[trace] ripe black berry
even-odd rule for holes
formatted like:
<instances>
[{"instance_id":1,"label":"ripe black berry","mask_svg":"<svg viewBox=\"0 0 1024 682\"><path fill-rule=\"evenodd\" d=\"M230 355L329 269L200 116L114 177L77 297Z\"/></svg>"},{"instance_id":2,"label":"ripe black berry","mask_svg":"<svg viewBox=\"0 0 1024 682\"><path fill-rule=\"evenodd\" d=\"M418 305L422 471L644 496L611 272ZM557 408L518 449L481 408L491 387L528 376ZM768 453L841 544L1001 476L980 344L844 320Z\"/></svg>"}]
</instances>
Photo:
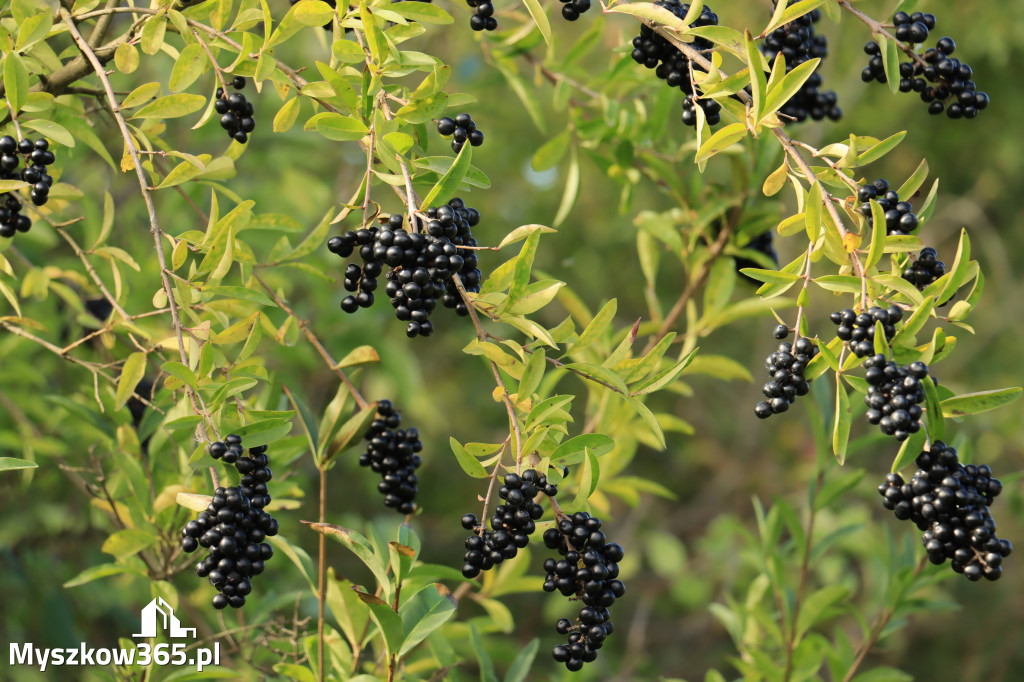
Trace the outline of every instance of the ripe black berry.
<instances>
[{"instance_id":1,"label":"ripe black berry","mask_svg":"<svg viewBox=\"0 0 1024 682\"><path fill-rule=\"evenodd\" d=\"M869 385L864 401L869 408L866 414L869 423L878 425L884 435L891 435L902 441L920 429L923 410L920 404L926 399L921 381L928 376L928 368L923 362L914 362L904 367L888 360L881 354L871 355L864 363L865 379Z\"/></svg>"},{"instance_id":2,"label":"ripe black berry","mask_svg":"<svg viewBox=\"0 0 1024 682\"><path fill-rule=\"evenodd\" d=\"M413 514L416 509L415 498L418 487L418 478L415 473L422 461L419 453L422 449L418 430L414 428L400 429L401 417L389 400L382 400L378 402L376 418L371 424L364 438L368 442L367 450L359 456L359 465L371 468L383 478L377 488L384 497L385 505L403 514Z\"/></svg>"},{"instance_id":3,"label":"ripe black berry","mask_svg":"<svg viewBox=\"0 0 1024 682\"><path fill-rule=\"evenodd\" d=\"M921 452L916 459L918 469L909 483L898 474L890 473L878 488L885 508L893 511L898 519L912 521L922 532L922 543L932 564L940 565L948 559L954 572L962 574L971 582L984 578L993 581L1001 577L1003 559L1012 553L1012 543L996 536L996 525L989 511L989 507L1002 490L1002 485L987 465L961 465L956 450L937 440L929 450Z\"/></svg>"},{"instance_id":4,"label":"ripe black berry","mask_svg":"<svg viewBox=\"0 0 1024 682\"><path fill-rule=\"evenodd\" d=\"M565 664L570 671L580 670L584 663L594 661L606 638L614 632L609 609L626 591L624 583L618 579L619 563L625 555L622 548L618 543L609 543L602 529L602 521L584 512L578 512L570 516L563 516L554 527L544 532L544 543L548 548L557 550L562 559L549 558L544 561L545 580L542 588L547 592L557 591L573 600L579 600L582 604L575 622L563 617L556 622L555 629L559 634L568 635L568 643L553 647L552 655L555 660Z\"/></svg>"},{"instance_id":5,"label":"ripe black berry","mask_svg":"<svg viewBox=\"0 0 1024 682\"><path fill-rule=\"evenodd\" d=\"M469 113L461 113L454 119L446 116L438 121L438 132L443 136L454 136L451 145L454 152L459 153L467 140L473 147L479 146L483 143L484 133L477 128Z\"/></svg>"},{"instance_id":6,"label":"ripe black berry","mask_svg":"<svg viewBox=\"0 0 1024 682\"><path fill-rule=\"evenodd\" d=\"M647 25L642 24L639 35L632 39L633 50L631 56L636 62L654 70L657 77L665 81L672 88L678 87L686 96L683 102L682 120L685 125L697 126L697 117L695 107L700 106L709 125L715 125L720 122L721 105L716 101L700 97L700 93L695 91L690 75L690 71L704 72L697 64L690 62L677 48ZM684 19L691 5L674 0L660 0L656 5L668 10L680 19ZM718 25L718 16L705 4L701 13L690 27ZM695 38L690 45L709 59L712 43L702 38Z\"/></svg>"},{"instance_id":7,"label":"ripe black berry","mask_svg":"<svg viewBox=\"0 0 1024 682\"><path fill-rule=\"evenodd\" d=\"M787 73L810 59L826 57L828 53L827 40L824 36L815 35L814 24L820 20L820 11L815 9L791 22L778 27L766 37L761 49L771 64L779 53L784 56ZM780 114L797 122L810 118L817 121L827 117L832 120L839 120L842 112L837 105L838 97L834 91L818 91L823 81L816 69L800 89L779 110Z\"/></svg>"},{"instance_id":8,"label":"ripe black berry","mask_svg":"<svg viewBox=\"0 0 1024 682\"><path fill-rule=\"evenodd\" d=\"M903 313L902 309L894 305L886 309L879 307L873 307L868 311L857 314L854 310L850 309L834 312L830 316L831 321L837 325L836 334L841 340L849 342L850 349L858 357L867 357L874 354L874 342L876 322L882 322L886 343L896 334L895 325L902 319Z\"/></svg>"},{"instance_id":9,"label":"ripe black berry","mask_svg":"<svg viewBox=\"0 0 1024 682\"><path fill-rule=\"evenodd\" d=\"M945 264L937 259L937 253L934 248L926 247L903 269L902 278L913 284L917 289L922 291L929 285L945 274Z\"/></svg>"},{"instance_id":10,"label":"ripe black berry","mask_svg":"<svg viewBox=\"0 0 1024 682\"><path fill-rule=\"evenodd\" d=\"M272 501L265 485L272 477L265 445L250 448L247 455L237 434L231 434L222 441L212 442L206 450L212 457L234 465L241 475L239 487L217 488L210 504L195 520L189 521L181 531L183 552L190 553L201 547L210 549L208 555L196 565L196 574L207 579L220 591L213 599L213 607L222 609L229 605L237 609L245 604L245 598L251 591L251 578L263 571L265 561L273 555L273 547L264 541L266 537L277 535L279 528L278 521L262 509Z\"/></svg>"},{"instance_id":11,"label":"ripe black berry","mask_svg":"<svg viewBox=\"0 0 1024 682\"><path fill-rule=\"evenodd\" d=\"M0 180L20 180L30 184L29 198L33 205L41 206L47 203L53 182L52 176L46 172L46 167L55 162L55 154L48 149L48 142L42 138L35 140L23 139L17 142L12 136L2 136L0 140ZM21 213L23 203L20 193L24 190L14 190L0 193L0 237L10 238L19 232L27 232L33 224L30 217ZM23 160L25 167L19 169Z\"/></svg>"},{"instance_id":12,"label":"ripe black berry","mask_svg":"<svg viewBox=\"0 0 1024 682\"><path fill-rule=\"evenodd\" d=\"M468 578L474 578L482 572L518 555L518 550L527 546L530 536L536 529L535 523L543 514L543 507L533 500L541 493L550 496L557 494L557 487L547 482L547 477L533 469L527 469L520 474L510 473L505 476L498 494L504 502L496 507L490 521L491 530L486 530L473 513L462 516L463 527L474 532L465 542L466 551L463 561L462 574Z\"/></svg>"},{"instance_id":13,"label":"ripe black berry","mask_svg":"<svg viewBox=\"0 0 1024 682\"><path fill-rule=\"evenodd\" d=\"M231 138L243 144L248 141L248 134L255 129L254 110L253 104L240 92L228 93L222 88L218 88L216 94L215 111L221 115L219 122L221 126ZM232 86L240 91L245 85L245 78L240 76L234 76L231 82Z\"/></svg>"},{"instance_id":14,"label":"ripe black berry","mask_svg":"<svg viewBox=\"0 0 1024 682\"><path fill-rule=\"evenodd\" d=\"M456 198L445 205L427 210L425 227L417 220L419 231L407 232L403 227L403 216L393 213L381 227L347 232L328 241L328 250L344 258L357 251L364 262L362 266L351 264L345 270L345 290L357 293L345 297L341 302L342 310L351 314L361 307L369 307L374 301L373 293L380 285L377 279L386 264L389 268L383 290L395 311L396 318L407 323L406 332L409 337L433 335L434 327L429 317L439 300L445 308L454 308L458 315L469 315L452 277L458 274L467 292L479 292L482 281L475 249L476 243L471 229L479 223L480 215L477 210L466 206L463 200Z\"/></svg>"},{"instance_id":15,"label":"ripe black berry","mask_svg":"<svg viewBox=\"0 0 1024 682\"><path fill-rule=\"evenodd\" d=\"M928 107L929 114L940 115L944 110L950 119L973 118L989 104L989 95L978 91L972 78L973 70L969 65L949 56L955 51L956 45L950 37L942 37L935 46L917 54L918 59L899 64L900 77L899 88L900 92L917 92ZM904 12L898 12L893 19L896 39L910 45L924 43L936 23L934 15L919 13L908 15ZM872 40L863 48L870 58L861 75L863 82L887 82L880 46Z\"/></svg>"},{"instance_id":16,"label":"ripe black berry","mask_svg":"<svg viewBox=\"0 0 1024 682\"><path fill-rule=\"evenodd\" d=\"M475 12L470 19L470 26L473 31L492 31L496 30L498 26L496 18L493 16L494 12L494 5L488 0L466 0L468 7L475 8Z\"/></svg>"},{"instance_id":17,"label":"ripe black berry","mask_svg":"<svg viewBox=\"0 0 1024 682\"><path fill-rule=\"evenodd\" d=\"M763 419L786 411L797 396L805 395L809 390L809 381L804 378L804 372L808 364L818 352L817 346L810 340L804 337L798 337L794 343L784 342L764 362L769 375L769 380L762 389L767 400L755 404L755 413L757 417ZM775 338L787 338L789 331L785 325L779 325L775 332Z\"/></svg>"},{"instance_id":18,"label":"ripe black berry","mask_svg":"<svg viewBox=\"0 0 1024 682\"><path fill-rule=\"evenodd\" d=\"M873 225L873 217L871 201L875 201L883 210L886 223L886 229L887 235L909 235L919 227L919 220L913 212L912 205L907 201L901 201L897 191L889 189L887 181L880 179L860 187L857 193L857 199L862 202L857 210L866 218L869 225Z\"/></svg>"}]
</instances>

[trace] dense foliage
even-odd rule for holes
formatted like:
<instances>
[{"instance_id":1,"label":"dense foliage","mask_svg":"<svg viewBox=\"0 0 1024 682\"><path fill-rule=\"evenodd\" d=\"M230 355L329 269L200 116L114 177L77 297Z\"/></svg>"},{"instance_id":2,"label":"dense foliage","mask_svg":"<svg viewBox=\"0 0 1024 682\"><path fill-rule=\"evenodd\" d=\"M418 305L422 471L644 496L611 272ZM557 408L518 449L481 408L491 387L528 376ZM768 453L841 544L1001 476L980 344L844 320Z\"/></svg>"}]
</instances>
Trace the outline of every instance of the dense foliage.
<instances>
[{"instance_id":1,"label":"dense foliage","mask_svg":"<svg viewBox=\"0 0 1024 682\"><path fill-rule=\"evenodd\" d=\"M0 510L0 628L6 645L132 647L142 606L161 597L198 636L190 647L219 645L224 658L206 670L142 665L77 668L10 666L11 678L388 680L683 679L807 680L1008 679L1021 664L1021 575L1013 549L1022 518L1018 403L1016 366L1022 299L1012 271L1023 247L1013 200L1023 187L1013 65L1022 57L1024 8L813 0L719 4L639 3L442 2L207 0L134 6L114 0L14 0L0 5L3 117L0 141Z\"/></svg>"}]
</instances>

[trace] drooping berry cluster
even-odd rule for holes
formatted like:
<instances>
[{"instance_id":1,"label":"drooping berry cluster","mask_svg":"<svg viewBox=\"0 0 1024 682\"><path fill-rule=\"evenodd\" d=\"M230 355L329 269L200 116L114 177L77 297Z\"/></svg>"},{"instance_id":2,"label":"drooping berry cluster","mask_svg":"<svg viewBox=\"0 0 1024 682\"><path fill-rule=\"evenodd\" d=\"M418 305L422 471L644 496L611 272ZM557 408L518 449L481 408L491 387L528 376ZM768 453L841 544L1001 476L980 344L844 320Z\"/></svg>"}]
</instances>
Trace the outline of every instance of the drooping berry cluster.
<instances>
[{"instance_id":1,"label":"drooping berry cluster","mask_svg":"<svg viewBox=\"0 0 1024 682\"><path fill-rule=\"evenodd\" d=\"M558 0L563 3L561 12L564 19L568 21L576 21L579 17L590 9L591 5L591 0Z\"/></svg>"},{"instance_id":2,"label":"drooping berry cluster","mask_svg":"<svg viewBox=\"0 0 1024 682\"><path fill-rule=\"evenodd\" d=\"M518 550L529 545L529 537L535 530L535 523L543 514L543 507L533 500L541 493L551 497L557 494L557 487L547 481L546 476L533 469L527 469L520 475L511 472L505 476L498 494L505 502L496 507L490 521L491 530L486 530L475 514L469 513L462 517L462 527L475 533L465 540L466 550L462 572L466 578L475 578L481 571L488 570L518 555Z\"/></svg>"},{"instance_id":3,"label":"drooping berry cluster","mask_svg":"<svg viewBox=\"0 0 1024 682\"><path fill-rule=\"evenodd\" d=\"M824 36L815 35L814 24L820 20L820 11L815 9L791 22L777 28L765 38L762 50L771 64L780 52L785 60L787 73L810 59L826 57L828 53L827 40ZM799 90L778 110L781 114L798 122L804 121L808 116L817 122L827 117L834 121L839 120L843 114L837 105L838 97L834 91L819 91L823 79L816 69Z\"/></svg>"},{"instance_id":4,"label":"drooping berry cluster","mask_svg":"<svg viewBox=\"0 0 1024 682\"><path fill-rule=\"evenodd\" d=\"M945 112L950 119L973 118L990 103L987 93L977 91L972 68L958 59L950 57L957 47L951 37L942 37L934 46L915 56L915 60L899 63L899 91L904 92L918 92L922 100L929 104L929 113L935 115ZM896 39L911 45L923 43L937 23L934 15L918 12L911 14L902 11L896 13L893 18ZM886 83L887 79L880 47L875 41L869 41L863 49L870 57L869 63L862 73L862 81L867 82L876 81Z\"/></svg>"},{"instance_id":5,"label":"drooping berry cluster","mask_svg":"<svg viewBox=\"0 0 1024 682\"><path fill-rule=\"evenodd\" d=\"M473 31L494 31L498 28L497 20L494 16L494 6L491 0L466 0L468 6L475 9L475 13L470 17L470 26Z\"/></svg>"},{"instance_id":6,"label":"drooping berry cluster","mask_svg":"<svg viewBox=\"0 0 1024 682\"><path fill-rule=\"evenodd\" d=\"M467 141L474 147L482 145L484 138L484 133L476 127L475 123L469 113L460 113L455 118L443 117L438 122L438 132L443 136L453 136L451 146L454 153L459 153Z\"/></svg>"},{"instance_id":7,"label":"drooping berry cluster","mask_svg":"<svg viewBox=\"0 0 1024 682\"><path fill-rule=\"evenodd\" d=\"M991 581L998 580L1002 574L1002 561L1012 553L1012 543L996 536L996 525L988 509L1003 488L1001 482L993 477L989 465L961 465L956 450L937 440L928 451L923 451L916 459L918 470L908 483L898 474L890 473L878 488L885 508L894 511L897 519L913 521L923 533L922 543L932 564L940 565L948 559L954 572L962 574L969 580L978 581L983 577Z\"/></svg>"},{"instance_id":8,"label":"drooping berry cluster","mask_svg":"<svg viewBox=\"0 0 1024 682\"><path fill-rule=\"evenodd\" d=\"M341 302L341 309L348 313L373 305L377 279L386 263L388 267L386 291L398 319L409 322L405 331L409 337L432 335L434 329L429 317L440 297L443 307L452 308L462 317L468 314L452 276L458 274L467 292L479 292L482 279L475 250L477 243L472 234L472 228L478 224L481 214L475 209L467 207L462 199L454 198L447 205L427 210L426 234L403 230L403 216L393 213L382 228L375 227L347 232L328 241L328 249L344 259L357 250L364 263L362 267L351 263L345 271L345 288L355 294L346 296Z\"/></svg>"},{"instance_id":9,"label":"drooping berry cluster","mask_svg":"<svg viewBox=\"0 0 1024 682\"><path fill-rule=\"evenodd\" d=\"M869 225L874 225L870 201L874 200L883 208L886 224L887 235L909 235L918 227L919 221L909 201L901 201L897 192L889 188L888 182L884 179L878 179L872 183L863 185L858 189L857 198L861 203L857 210L865 216Z\"/></svg>"},{"instance_id":10,"label":"drooping berry cluster","mask_svg":"<svg viewBox=\"0 0 1024 682\"><path fill-rule=\"evenodd\" d=\"M232 433L223 440L209 444L208 451L213 458L235 466L241 477L239 486L218 487L209 506L182 529L182 549L190 554L200 547L209 548L209 554L195 566L198 577L205 577L219 590L211 602L215 608L222 609L229 605L236 609L242 607L252 589L252 578L262 573L273 554L273 547L264 541L266 537L277 535L279 522L263 509L272 501L266 485L273 478L265 445L250 448L247 456L242 446L240 436Z\"/></svg>"},{"instance_id":11,"label":"drooping berry cluster","mask_svg":"<svg viewBox=\"0 0 1024 682\"><path fill-rule=\"evenodd\" d=\"M30 199L35 206L42 206L47 202L54 179L46 172L46 167L55 162L55 155L49 149L49 144L46 139L40 138L34 141L27 139L17 141L8 134L0 138L0 180L19 180L31 184ZM32 220L21 212L23 205L15 191L0 193L3 200L0 206L0 237L11 238L18 232L26 232L32 227ZM24 156L25 167L19 170L22 161Z\"/></svg>"},{"instance_id":12,"label":"drooping berry cluster","mask_svg":"<svg viewBox=\"0 0 1024 682\"><path fill-rule=\"evenodd\" d=\"M215 111L221 115L220 122L221 127L235 140L243 144L247 142L248 136L255 129L254 107L241 92L226 93L223 88L218 87L216 93ZM237 90L242 90L245 86L245 77L235 76L230 84Z\"/></svg>"},{"instance_id":13,"label":"drooping berry cluster","mask_svg":"<svg viewBox=\"0 0 1024 682\"><path fill-rule=\"evenodd\" d=\"M764 363L769 375L769 381L762 387L763 394L769 400L757 402L754 413L761 419L787 411L790 405L796 397L806 395L809 390L809 381L805 379L804 372L808 364L818 353L818 348L813 342L805 337L798 337L794 343L784 342L780 344L777 350L769 355ZM776 338L783 339L788 336L790 330L784 325L779 325L774 334Z\"/></svg>"},{"instance_id":14,"label":"drooping berry cluster","mask_svg":"<svg viewBox=\"0 0 1024 682\"><path fill-rule=\"evenodd\" d=\"M865 379L870 386L864 400L869 409L866 414L868 422L879 427L883 434L894 436L900 442L919 430L923 410L920 404L925 401L925 393L921 382L930 374L925 363L916 360L905 367L888 360L885 355L875 354L865 361Z\"/></svg>"},{"instance_id":15,"label":"drooping berry cluster","mask_svg":"<svg viewBox=\"0 0 1024 682\"><path fill-rule=\"evenodd\" d=\"M415 499L418 488L418 478L415 472L422 463L420 454L422 447L417 428L400 429L401 417L390 400L380 400L377 407L377 418L373 421L364 437L369 443L366 451L359 456L359 464L381 475L382 480L378 485L378 490L384 497L384 505L403 514L413 514L416 509Z\"/></svg>"},{"instance_id":16,"label":"drooping berry cluster","mask_svg":"<svg viewBox=\"0 0 1024 682\"><path fill-rule=\"evenodd\" d=\"M695 107L699 106L703 109L708 125L714 125L720 122L721 105L717 101L697 97L690 76L691 70L703 72L698 65L692 63L671 43L647 25L642 24L639 35L632 40L633 49L631 56L638 63L655 70L656 76L673 88L678 87L686 94L683 104L682 122L686 125L695 127L697 123ZM660 0L656 5L668 10L680 19L684 19L691 5L674 0ZM705 4L702 12L690 26L695 27L718 25L718 16ZM690 45L709 59L713 44L704 38L696 37Z\"/></svg>"},{"instance_id":17,"label":"drooping berry cluster","mask_svg":"<svg viewBox=\"0 0 1024 682\"><path fill-rule=\"evenodd\" d=\"M937 259L937 251L931 247L925 247L919 254L916 259L903 270L902 278L913 284L918 290L922 290L945 274L945 264Z\"/></svg>"},{"instance_id":18,"label":"drooping berry cluster","mask_svg":"<svg viewBox=\"0 0 1024 682\"><path fill-rule=\"evenodd\" d=\"M881 322L887 343L895 334L895 326L902 318L903 310L894 304L887 309L875 306L866 312L858 314L851 309L847 309L831 313L830 318L833 323L837 325L836 334L841 340L850 342L849 346L852 352L858 357L866 357L874 353L875 322Z\"/></svg>"},{"instance_id":19,"label":"drooping berry cluster","mask_svg":"<svg viewBox=\"0 0 1024 682\"><path fill-rule=\"evenodd\" d=\"M625 585L618 579L619 564L624 555L623 547L616 543L609 543L602 529L602 520L585 512L578 512L569 517L563 517L555 528L548 529L543 535L545 546L558 551L563 559L547 558L544 564L546 575L543 589L547 592L559 591L563 596L582 601L583 606L574 622L565 617L557 620L556 629L560 635L568 635L568 644L554 646L552 653L555 660L564 664L571 671L579 671L584 663L594 661L605 640L615 630L608 610L625 592Z\"/></svg>"}]
</instances>

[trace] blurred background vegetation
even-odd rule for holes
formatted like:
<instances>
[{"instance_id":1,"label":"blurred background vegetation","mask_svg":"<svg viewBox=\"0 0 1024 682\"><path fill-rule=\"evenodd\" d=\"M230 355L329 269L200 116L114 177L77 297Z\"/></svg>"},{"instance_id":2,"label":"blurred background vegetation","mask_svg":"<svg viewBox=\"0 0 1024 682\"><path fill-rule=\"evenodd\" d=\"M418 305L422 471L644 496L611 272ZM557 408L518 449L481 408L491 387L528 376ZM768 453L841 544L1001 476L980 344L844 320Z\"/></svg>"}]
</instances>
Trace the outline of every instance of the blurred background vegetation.
<instances>
[{"instance_id":1,"label":"blurred background vegetation","mask_svg":"<svg viewBox=\"0 0 1024 682\"><path fill-rule=\"evenodd\" d=\"M644 495L636 507L612 504L609 535L626 545L628 597L616 605L618 633L595 664L573 679L702 679L708 668L729 669L734 644L708 608L750 581L754 568L742 557L754 527L752 499L785 498L800 507L816 468L810 401L764 423L754 418L764 358L773 348L770 316L734 322L698 343L745 366L755 381L688 377L690 390L660 397L659 407L695 425L693 436L672 433L664 453L642 447L631 473L659 481L675 499ZM869 31L850 16L816 25L830 39L824 86L840 93L841 122L801 125L791 135L815 145L842 140L850 132L882 138L908 129L904 144L865 174L901 181L926 157L933 177L941 178L939 201L925 241L951 260L960 228L967 227L986 278L985 296L970 320L977 334L959 333L959 346L937 375L957 393L1021 384L1020 340L1024 335L1024 280L1017 275L1024 250L1020 199L1024 194L1024 130L1018 121L1024 100L1017 70L1024 59L1024 3L917 3L938 16L937 36L952 35L993 104L973 122L931 117L915 95L892 95L881 85L860 83ZM108 645L132 632L150 589L146 581L118 576L67 589L62 584L88 567L110 560L99 549L108 532L101 512L52 465L55 457L85 466L90 429L37 397L43 393L78 390L90 375L7 333L0 337L0 454L20 457L27 419L41 469L0 478L0 639L47 646ZM360 377L368 399L391 398L420 431L425 445L419 497L423 512L414 521L428 561L457 566L462 552L461 514L475 507L482 483L464 478L450 454L448 438L485 442L503 438L505 412L485 399L494 387L484 365L459 351L474 335L467 320L444 314L434 338L409 343L385 304L351 317L341 314L339 262L323 249L308 260L339 281L331 285L298 272L267 274L294 279L291 302L337 356L360 344L374 344L383 361ZM552 104L552 87L524 58L514 61L542 107L547 132L540 132L492 62L501 36L472 34L466 6L449 2L456 24L431 30L417 45L453 64L453 86L479 100L467 107L488 139L473 159L493 184L464 198L484 215L476 234L482 244L495 244L516 225L551 222L562 199L567 164L539 173L529 167L533 151L564 128L568 113ZM1016 680L1024 666L1024 571L1014 555L999 583L970 584L957 577L939 587L958 608L924 612L870 654L867 663L897 666L922 680ZM592 310L617 297L619 326L647 314L633 218L642 210L661 212L677 206L652 181L642 179L622 206L620 183L601 161L614 155L614 147L582 152L580 199L558 233L543 239L537 268L567 282ZM259 212L283 213L309 230L330 206L346 199L361 176L363 159L354 145L329 145L298 127L280 136L269 131L279 100L255 97L258 128L227 185L241 196L257 198ZM111 191L119 210L113 242L135 256L143 271L125 276L136 310L146 306L159 285L144 210L133 178L112 172L83 144L57 158L64 179L94 197ZM1022 406L1018 403L948 427L966 441L960 453L991 465L1007 486L993 509L1001 535L1024 547ZM833 560L866 567L881 549L886 526L898 540L914 532L881 508L875 487L888 470L896 447L856 420L847 467L867 472L840 505L842 516L868 525L845 539ZM505 598L517 624L513 632L487 640L497 650L513 651L538 635L543 643L533 679L568 678L547 655L564 602L541 594L538 590ZM554 18L556 59L597 22L605 23L599 46L567 70L584 83L629 54L616 51L637 33L634 20L592 12L573 25ZM271 355L273 409L288 409L279 388L285 382L316 409L330 399L336 383L307 343L300 339ZM331 472L327 520L359 528L368 519L397 523L380 503L373 478L349 460ZM304 458L277 484L276 498L294 498L296 508L277 511L283 534L312 553L316 538L298 520L315 518L314 470ZM252 606L290 611L290 595L302 585L293 565L281 556L270 563ZM77 258L56 234L41 224L15 244L30 262L79 269ZM45 320L53 339L64 326L74 339L88 319L52 297L25 303L26 315ZM759 30L768 19L768 1L713 5L724 25ZM214 123L194 132L178 122L166 137L177 149L222 150L225 136ZM165 230L173 234L202 227L181 197L165 192L157 199ZM659 275L666 309L686 282L683 268L666 257ZM171 63L164 54L130 77L113 75L115 88L166 77ZM812 332L833 333L826 314L848 300L826 301L820 291L810 313ZM305 64L329 50L326 41L289 45L282 59ZM670 154L692 134L679 123L677 102L665 127L664 150ZM209 589L187 573L172 579L177 589L205 607ZM354 558L335 544L328 558L338 574L362 578ZM681 183L700 189L703 179L687 159L675 164ZM295 439L276 449L275 473L302 452ZM800 236L775 241L783 264L805 247ZM705 176L712 184L728 182L726 162L718 158ZM113 124L99 131L115 159L121 144ZM874 18L885 18L893 3L857 3ZM620 77L653 83L653 74L633 64ZM96 234L100 218L88 207L82 235ZM879 586L865 581L860 599L880 601ZM185 611L188 626L209 619L190 604ZM448 144L430 133L431 152L444 155ZM300 611L315 615L315 599L306 592ZM499 260L485 253L480 259L485 272ZM753 289L741 281L734 296L751 296ZM96 359L127 352L99 347ZM198 202L209 198L200 188L188 188ZM561 312L558 303L548 310L553 324Z\"/></svg>"}]
</instances>

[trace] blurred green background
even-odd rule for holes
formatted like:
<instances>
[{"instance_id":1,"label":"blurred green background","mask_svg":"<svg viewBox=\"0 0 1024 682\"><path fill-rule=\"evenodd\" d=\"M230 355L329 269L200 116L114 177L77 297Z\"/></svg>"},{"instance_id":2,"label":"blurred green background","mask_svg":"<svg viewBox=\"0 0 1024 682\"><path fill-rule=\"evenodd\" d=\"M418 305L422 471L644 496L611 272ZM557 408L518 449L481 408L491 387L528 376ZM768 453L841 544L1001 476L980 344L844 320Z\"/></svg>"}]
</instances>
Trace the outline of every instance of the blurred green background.
<instances>
[{"instance_id":1,"label":"blurred green background","mask_svg":"<svg viewBox=\"0 0 1024 682\"><path fill-rule=\"evenodd\" d=\"M743 321L718 331L698 344L734 359L754 375L754 383L691 377L692 395L659 396L659 408L683 417L698 429L690 438L671 434L666 452L642 449L631 472L658 481L674 492L675 500L645 496L635 509L615 502L608 525L631 557L623 565L630 594L616 606L617 636L578 679L641 680L675 677L699 680L710 667L729 671L732 642L706 607L752 577L739 558L739 527L753 528L751 497L803 500L815 457L805 404L763 423L753 417L764 357L773 349L770 317ZM924 239L949 261L965 226L986 277L985 295L970 320L977 334L959 333L957 350L936 372L957 393L1024 384L1019 345L1024 332L1024 281L1017 274L1024 249L1019 200L1024 194L1024 133L1019 116L1024 100L1016 69L1024 58L1024 3L917 3L938 16L937 36L952 35L993 104L973 122L931 117L915 95L892 95L882 85L860 83L867 28L847 14L839 26L823 20L816 28L830 39L824 86L839 92L842 121L798 126L790 134L818 146L854 133L884 138L900 130L910 131L902 146L864 174L902 182L924 156L941 183L939 202ZM109 645L135 631L138 607L150 599L146 582L117 576L66 590L60 585L85 569L110 559L99 550L109 531L103 516L54 464L58 456L70 466L89 466L88 432L38 397L43 393L79 390L90 375L9 334L0 336L0 454L20 456L20 412L33 424L41 467L30 478L6 473L0 482L0 641L32 641L40 646ZM366 342L377 347L383 362L360 377L369 399L392 398L425 441L416 529L423 540L425 560L457 566L462 552L459 516L473 508L483 485L465 478L449 453L449 435L463 442L502 440L505 411L487 399L494 385L484 364L459 352L474 335L467 320L439 313L435 337L409 343L385 304L349 317L337 310L341 287L338 261L323 249L308 260L339 279L335 287L295 273L267 273L271 283L293 286L289 304L312 325L336 357ZM540 133L491 61L491 37L470 32L466 6L450 2L456 25L433 29L415 44L454 65L450 88L478 97L468 109L488 138L473 158L493 185L464 197L484 215L475 233L482 244L494 244L518 224L551 222L561 200L567 164L540 174L529 168L534 150L565 127L566 111L552 106L552 87L520 59L521 74L542 104L547 133ZM922 680L1016 680L1024 666L1024 573L1014 555L999 583L970 584L958 577L943 585L960 609L925 613L870 655L867 663L898 666ZM537 268L569 283L592 310L616 296L620 326L647 314L633 218L639 210L668 211L674 204L652 182L641 182L626 213L619 211L620 186L584 152L580 199L559 232L543 239ZM308 230L333 205L347 199L363 171L356 145L328 144L297 126L282 136L269 131L280 100L270 92L255 98L258 128L227 185L241 196L256 198L258 211L287 214ZM152 245L134 178L111 171L84 144L57 157L62 176L92 198L111 191L118 206L113 243L133 253L144 271L126 275L131 310L143 310L158 287ZM1007 485L993 510L1001 535L1024 547L1022 406L1017 404L948 427L965 438L974 462L988 462ZM301 341L270 354L272 409L289 409L278 389L283 381L319 410L333 394L336 382L309 345ZM561 679L547 652L557 639L552 622L566 611L564 601L543 595L507 596L516 628L495 646L514 650L539 634L542 645L533 679ZM368 518L397 523L382 507L373 477L348 460L331 472L327 518L357 528ZM893 443L869 439L847 462L869 472L848 496L851 512L888 526L898 538L912 531L881 508L875 489L896 453ZM279 496L300 499L298 508L278 511L283 534L312 553L317 541L298 521L315 518L314 471L305 458L278 480ZM635 22L622 16L608 18L599 47L571 68L571 76L585 83L628 54L610 52L635 36ZM15 245L31 263L81 270L76 257L58 235L40 225ZM222 150L226 140L215 123L195 132L176 122L166 134L170 144L190 152ZM271 562L256 591L266 603L302 586L293 566L282 556ZM758 32L768 19L768 1L714 6L723 24ZM82 331L56 297L24 301L25 315L45 321L55 344L63 324ZM167 192L158 195L158 209L168 233L202 228L179 195ZM573 25L554 18L558 3L549 3L558 43L550 67L559 71L558 54L600 18L595 10ZM172 580L183 596L195 594L183 617L189 627L207 618L191 603L205 607L209 589L187 573ZM818 292L810 313L812 333L832 334L827 312L850 304ZM130 77L114 75L114 86L128 91L145 77L165 80L171 63L165 54ZM683 268L665 257L662 268L662 305L668 308L685 282ZM279 55L291 63L310 63L329 51L312 39ZM860 560L882 541L866 532L852 536L843 552ZM362 577L352 556L329 544L330 563L342 575ZM783 264L805 247L800 236L775 241ZM689 137L673 107L666 152ZM99 131L116 160L121 144L108 118ZM892 10L892 3L864 2L856 5L878 19ZM79 236L96 234L99 216L90 204ZM634 64L622 72L653 83L653 75ZM447 154L447 143L430 133L431 153ZM696 170L686 161L675 166L687 184ZM91 349L96 359L127 352L123 343L117 350ZM480 257L484 274L500 260L486 253ZM727 179L713 161L707 176L715 182ZM552 324L565 314L557 302L547 314ZM868 425L855 421L853 437L869 436ZM315 615L315 600L307 594L301 612ZM197 202L208 202L207 191L189 188ZM398 210L397 199L388 194L384 210ZM735 296L752 295L752 288L740 283ZM23 669L16 679L37 678Z\"/></svg>"}]
</instances>

